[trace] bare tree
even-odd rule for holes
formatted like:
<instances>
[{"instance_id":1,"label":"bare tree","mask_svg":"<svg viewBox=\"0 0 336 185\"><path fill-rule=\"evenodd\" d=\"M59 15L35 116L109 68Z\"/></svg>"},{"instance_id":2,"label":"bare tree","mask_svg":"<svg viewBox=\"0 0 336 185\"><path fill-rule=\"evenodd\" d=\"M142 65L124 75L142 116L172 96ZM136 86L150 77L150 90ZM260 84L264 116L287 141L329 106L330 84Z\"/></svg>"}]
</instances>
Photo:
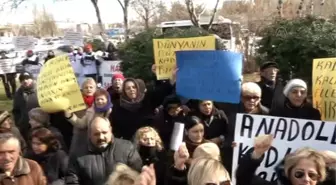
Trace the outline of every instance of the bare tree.
<instances>
[{"instance_id":1,"label":"bare tree","mask_svg":"<svg viewBox=\"0 0 336 185\"><path fill-rule=\"evenodd\" d=\"M34 21L33 19L33 24L29 31L31 31L34 35L39 37L44 36L54 36L56 35L58 30L57 26L53 17L53 15L49 14L45 8L43 8L43 11L39 11L34 5L33 11L33 15Z\"/></svg>"},{"instance_id":2,"label":"bare tree","mask_svg":"<svg viewBox=\"0 0 336 185\"><path fill-rule=\"evenodd\" d=\"M145 29L148 30L150 26L150 22L151 18L153 18L155 14L156 4L157 4L155 0L133 0L131 3L132 6L138 15L142 18L145 23Z\"/></svg>"},{"instance_id":3,"label":"bare tree","mask_svg":"<svg viewBox=\"0 0 336 185\"><path fill-rule=\"evenodd\" d=\"M216 15L218 6L219 4L219 0L217 0L215 6L213 10L209 24L209 26L208 30L210 30L212 26L214 19Z\"/></svg>"},{"instance_id":4,"label":"bare tree","mask_svg":"<svg viewBox=\"0 0 336 185\"><path fill-rule=\"evenodd\" d=\"M206 11L206 7L205 4L201 4L203 5L203 9L202 7L201 12L196 12L196 8L195 4L193 0L185 0L186 8L187 6L187 11L188 11L191 22L195 25L193 26L200 27L199 20L201 15Z\"/></svg>"},{"instance_id":5,"label":"bare tree","mask_svg":"<svg viewBox=\"0 0 336 185\"><path fill-rule=\"evenodd\" d=\"M130 0L123 0L123 3L122 0L118 0L119 3L123 11L123 19L125 32L124 35L126 40L128 40L129 27L128 26L128 10L130 2Z\"/></svg>"}]
</instances>

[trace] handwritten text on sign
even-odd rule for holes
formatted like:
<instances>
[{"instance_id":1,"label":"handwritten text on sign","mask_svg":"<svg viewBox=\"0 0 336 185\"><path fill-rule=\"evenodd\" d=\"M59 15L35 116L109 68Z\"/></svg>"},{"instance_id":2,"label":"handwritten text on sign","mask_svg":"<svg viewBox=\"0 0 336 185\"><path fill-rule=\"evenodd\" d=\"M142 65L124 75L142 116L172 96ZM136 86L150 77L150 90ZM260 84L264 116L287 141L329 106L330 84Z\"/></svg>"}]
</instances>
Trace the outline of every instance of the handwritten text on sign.
<instances>
[{"instance_id":1,"label":"handwritten text on sign","mask_svg":"<svg viewBox=\"0 0 336 185\"><path fill-rule=\"evenodd\" d=\"M173 39L153 39L154 54L156 67L156 73L158 80L167 79L171 77L173 70L176 66L176 62L175 51L192 50L215 50L215 36L206 36L204 37L183 38Z\"/></svg>"},{"instance_id":2,"label":"handwritten text on sign","mask_svg":"<svg viewBox=\"0 0 336 185\"><path fill-rule=\"evenodd\" d=\"M83 100L82 95L75 76L68 56L64 55L65 56L59 56L55 58L48 61L42 68L38 77L37 82L37 89L38 101L42 109L48 112L56 112L64 110L67 110L71 112L74 112L85 109L86 107Z\"/></svg>"},{"instance_id":3,"label":"handwritten text on sign","mask_svg":"<svg viewBox=\"0 0 336 185\"><path fill-rule=\"evenodd\" d=\"M179 95L186 98L205 100L212 100L220 102L239 103L240 99L240 93L242 70L242 55L238 53L217 50L219 51L180 51L176 52L177 64L178 69L177 73L176 90Z\"/></svg>"},{"instance_id":4,"label":"handwritten text on sign","mask_svg":"<svg viewBox=\"0 0 336 185\"><path fill-rule=\"evenodd\" d=\"M270 181L275 181L277 178L274 168L278 165L285 156L285 155L294 151L299 148L306 147L310 147L319 150L329 150L333 151L336 146L336 122L328 122L309 120L287 118L267 116L242 114L237 114L235 132L235 141L240 144L234 148L233 167L233 173L239 162L239 158L253 147L255 137L261 135L272 134L274 138L271 149L265 153L265 157L257 171L257 175L258 175Z\"/></svg>"},{"instance_id":5,"label":"handwritten text on sign","mask_svg":"<svg viewBox=\"0 0 336 185\"><path fill-rule=\"evenodd\" d=\"M336 58L325 58L323 59L314 59L313 64L313 101L314 107L321 111L322 119L328 121L336 121Z\"/></svg>"}]
</instances>

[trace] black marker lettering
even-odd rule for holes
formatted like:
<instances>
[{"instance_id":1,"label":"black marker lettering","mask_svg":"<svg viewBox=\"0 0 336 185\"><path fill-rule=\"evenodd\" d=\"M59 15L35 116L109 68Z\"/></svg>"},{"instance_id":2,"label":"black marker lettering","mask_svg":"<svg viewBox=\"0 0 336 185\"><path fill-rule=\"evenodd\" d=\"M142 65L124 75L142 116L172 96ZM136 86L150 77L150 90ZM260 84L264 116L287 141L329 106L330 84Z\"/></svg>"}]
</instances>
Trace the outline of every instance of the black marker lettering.
<instances>
[{"instance_id":1,"label":"black marker lettering","mask_svg":"<svg viewBox=\"0 0 336 185\"><path fill-rule=\"evenodd\" d=\"M272 129L274 124L273 125L274 121L274 118L273 120L272 118L270 123L267 123L266 118L263 118L259 127L255 135L255 137L259 135L260 135L260 134L262 130L264 131L261 133L267 134L271 134Z\"/></svg>"},{"instance_id":2,"label":"black marker lettering","mask_svg":"<svg viewBox=\"0 0 336 185\"><path fill-rule=\"evenodd\" d=\"M321 135L324 127L325 123L323 120L320 125L319 130L318 129L317 135L315 139L316 140L323 141L327 141L328 140L328 136L323 136Z\"/></svg>"},{"instance_id":3,"label":"black marker lettering","mask_svg":"<svg viewBox=\"0 0 336 185\"><path fill-rule=\"evenodd\" d=\"M265 167L268 168L274 165L278 160L278 152L276 148L275 147L271 147L268 151L266 155ZM273 155L270 155L273 153L274 154L274 158ZM273 159L270 158L273 157Z\"/></svg>"},{"instance_id":4,"label":"black marker lettering","mask_svg":"<svg viewBox=\"0 0 336 185\"><path fill-rule=\"evenodd\" d=\"M300 131L300 127L298 121L294 119L291 119L290 126L289 130L288 141L294 141L298 136ZM294 130L296 130L296 133L293 135ZM293 128L295 127L296 129Z\"/></svg>"},{"instance_id":5,"label":"black marker lettering","mask_svg":"<svg viewBox=\"0 0 336 185\"><path fill-rule=\"evenodd\" d=\"M243 116L241 129L240 134L241 137L244 137L245 130L244 132L245 128L248 134L249 139L250 138L252 137L252 133L254 120L252 116L244 114Z\"/></svg>"},{"instance_id":6,"label":"black marker lettering","mask_svg":"<svg viewBox=\"0 0 336 185\"><path fill-rule=\"evenodd\" d=\"M276 139L279 131L281 134L281 135L280 139L283 140L285 136L287 128L287 123L286 119L283 118L279 118L275 132L274 136Z\"/></svg>"},{"instance_id":7,"label":"black marker lettering","mask_svg":"<svg viewBox=\"0 0 336 185\"><path fill-rule=\"evenodd\" d=\"M314 124L312 122L308 122L303 126L302 133L302 140L310 140L312 137L314 133L315 127L314 129ZM310 131L310 135L308 136L307 136L309 132L307 131ZM310 126L310 130L309 128Z\"/></svg>"}]
</instances>

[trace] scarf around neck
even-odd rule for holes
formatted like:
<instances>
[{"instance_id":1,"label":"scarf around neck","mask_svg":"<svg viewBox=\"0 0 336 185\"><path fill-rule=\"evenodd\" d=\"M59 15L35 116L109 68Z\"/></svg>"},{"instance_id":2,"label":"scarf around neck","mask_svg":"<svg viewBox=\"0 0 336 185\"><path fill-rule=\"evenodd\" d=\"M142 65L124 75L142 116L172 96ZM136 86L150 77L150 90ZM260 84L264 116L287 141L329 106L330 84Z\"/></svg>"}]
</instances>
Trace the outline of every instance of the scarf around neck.
<instances>
[{"instance_id":1,"label":"scarf around neck","mask_svg":"<svg viewBox=\"0 0 336 185\"><path fill-rule=\"evenodd\" d=\"M94 101L94 96L89 96L83 95L83 99L85 103L87 106L87 107L91 107L93 105Z\"/></svg>"}]
</instances>

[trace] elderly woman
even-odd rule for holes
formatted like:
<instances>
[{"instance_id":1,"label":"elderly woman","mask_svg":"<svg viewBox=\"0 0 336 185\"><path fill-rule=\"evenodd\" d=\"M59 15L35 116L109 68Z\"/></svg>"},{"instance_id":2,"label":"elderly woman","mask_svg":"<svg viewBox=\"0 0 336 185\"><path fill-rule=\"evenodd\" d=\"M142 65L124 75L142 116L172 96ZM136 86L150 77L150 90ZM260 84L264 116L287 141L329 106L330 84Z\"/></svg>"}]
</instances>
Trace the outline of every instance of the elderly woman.
<instances>
[{"instance_id":1,"label":"elderly woman","mask_svg":"<svg viewBox=\"0 0 336 185\"><path fill-rule=\"evenodd\" d=\"M96 90L93 96L94 101L94 105L87 109L85 114L83 117L79 118L76 114L70 113L66 111L65 115L68 120L74 127L74 128L78 131L74 134L70 149L70 155L75 155L80 154L80 153L85 151L87 144L86 142L87 140L87 127L94 117L95 115L99 115L104 117L108 117L110 114L112 110L112 105L109 93L105 90L103 89L99 89L97 90Z\"/></svg>"},{"instance_id":2,"label":"elderly woman","mask_svg":"<svg viewBox=\"0 0 336 185\"><path fill-rule=\"evenodd\" d=\"M261 104L261 100L262 92L260 86L253 82L245 82L247 83L243 83L241 89L241 102L243 106L240 112L245 113L252 114L256 114L267 115L269 112L268 108L267 108Z\"/></svg>"},{"instance_id":3,"label":"elderly woman","mask_svg":"<svg viewBox=\"0 0 336 185\"><path fill-rule=\"evenodd\" d=\"M247 153L241 160L237 169L236 176L237 184L242 185L249 185L253 184L264 185L315 185L319 184L322 185L331 184L335 184L335 181L326 183L325 179L327 178L327 175L334 175L334 173L327 173L332 171L326 170L328 169L326 165L325 156L319 152L315 150L308 148L301 148L290 154L285 157L283 165L276 168L277 173L279 182L270 182L260 177L255 175L256 170L262 161L265 152L271 147L273 138L271 135L264 135L256 138L253 150Z\"/></svg>"},{"instance_id":4,"label":"elderly woman","mask_svg":"<svg viewBox=\"0 0 336 185\"><path fill-rule=\"evenodd\" d=\"M271 110L270 115L274 116L283 117L295 118L302 119L321 120L321 115L318 109L313 108L311 104L307 102L307 94L308 92L307 85L303 80L299 79L293 79L288 82L283 91L283 92L286 97L285 101L283 106L278 107L273 110Z\"/></svg>"}]
</instances>

